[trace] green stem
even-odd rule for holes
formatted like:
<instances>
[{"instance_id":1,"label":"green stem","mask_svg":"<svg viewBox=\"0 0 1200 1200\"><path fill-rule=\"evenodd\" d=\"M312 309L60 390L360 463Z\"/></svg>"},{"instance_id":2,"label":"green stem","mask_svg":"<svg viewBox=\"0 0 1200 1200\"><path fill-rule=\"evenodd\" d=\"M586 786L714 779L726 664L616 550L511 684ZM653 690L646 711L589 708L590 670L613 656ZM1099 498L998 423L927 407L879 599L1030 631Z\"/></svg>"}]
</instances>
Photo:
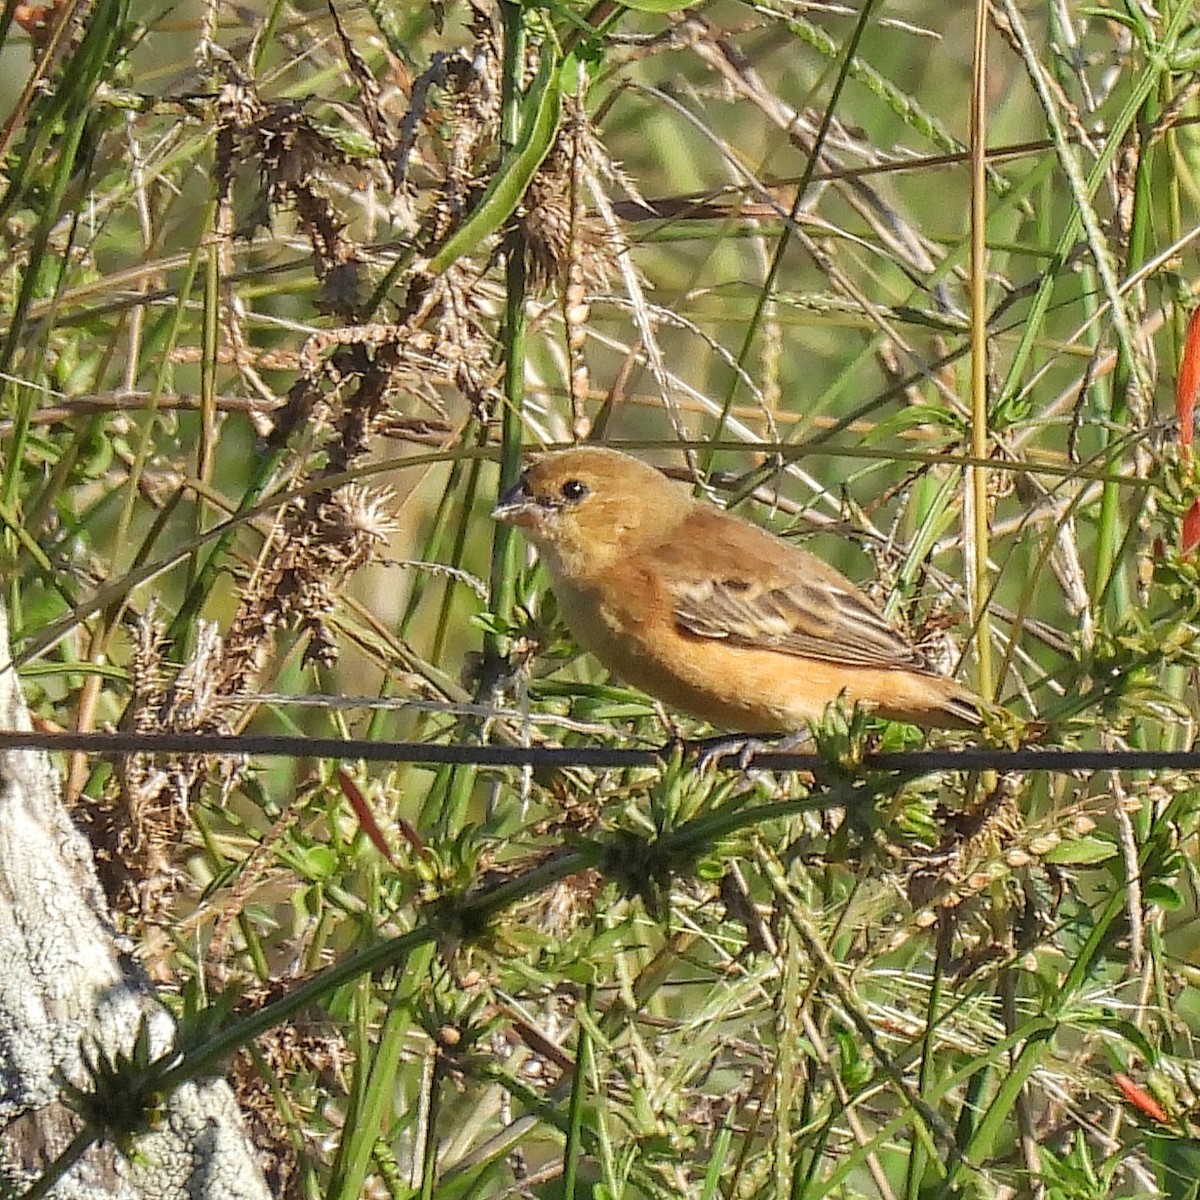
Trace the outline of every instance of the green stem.
<instances>
[{"instance_id":1,"label":"green stem","mask_svg":"<svg viewBox=\"0 0 1200 1200\"><path fill-rule=\"evenodd\" d=\"M563 1200L574 1200L582 1142L583 1118L587 1087L587 1078L591 1055L591 1024L585 1020L578 1023L577 1049L569 1108L569 1120L567 1137L564 1149L564 1159L562 1193Z\"/></svg>"},{"instance_id":2,"label":"green stem","mask_svg":"<svg viewBox=\"0 0 1200 1200\"><path fill-rule=\"evenodd\" d=\"M987 174L986 151L987 111L986 81L988 5L981 0L976 4L971 109L971 278L970 297L971 349L971 455L980 464L988 457L989 435L988 393L987 230ZM969 533L974 561L973 613L978 659L978 691L989 699L994 693L994 684L989 615L989 577L988 568L990 541L987 468L978 464L969 470L973 522Z\"/></svg>"},{"instance_id":3,"label":"green stem","mask_svg":"<svg viewBox=\"0 0 1200 1200\"><path fill-rule=\"evenodd\" d=\"M1119 548L1123 538L1121 515L1121 486L1115 482L1106 482L1102 493L1096 551L1096 572L1094 593L1098 599L1107 589L1115 616L1119 621L1129 610L1131 601L1127 572L1119 570ZM1150 190L1153 147L1135 131L1152 128L1159 111L1159 95L1152 89L1143 101L1138 122L1130 133L1140 139L1138 158L1135 172L1132 214L1125 264L1126 276L1132 274L1145 259L1153 212ZM1140 385L1131 345L1121 338L1117 346L1117 360L1112 381L1110 410L1100 427L1104 446L1108 447L1113 440L1122 438L1131 418L1130 391Z\"/></svg>"},{"instance_id":4,"label":"green stem","mask_svg":"<svg viewBox=\"0 0 1200 1200\"><path fill-rule=\"evenodd\" d=\"M433 1200L437 1171L437 1126L442 1092L441 1073L435 1057L429 1077L429 1094L422 1161L420 1200Z\"/></svg>"},{"instance_id":5,"label":"green stem","mask_svg":"<svg viewBox=\"0 0 1200 1200\"><path fill-rule=\"evenodd\" d=\"M523 432L521 417L524 399L526 342L526 279L524 238L514 230L507 239L505 271L506 298L502 343L504 351L503 406L501 417L501 451L499 493L510 487L519 474ZM520 82L524 67L526 38L521 5L506 0L500 5L505 35L503 74L502 142L507 150L513 146L519 136L522 101ZM512 526L498 523L494 525L490 582L491 608L503 624L510 622L515 606L518 546ZM506 639L489 634L485 640L485 658L497 666L508 651ZM551 53L547 46L542 54Z\"/></svg>"},{"instance_id":6,"label":"green stem","mask_svg":"<svg viewBox=\"0 0 1200 1200\"><path fill-rule=\"evenodd\" d=\"M936 1059L936 1032L939 1026L942 993L951 946L950 924L944 921L938 925L936 958L931 978L925 1025L921 1046L921 1054L917 1087L922 1099L930 1103ZM906 1200L918 1200L928 1163L924 1146L919 1142L914 1141L909 1157L906 1181Z\"/></svg>"},{"instance_id":7,"label":"green stem","mask_svg":"<svg viewBox=\"0 0 1200 1200\"><path fill-rule=\"evenodd\" d=\"M394 1103L394 1084L406 1037L412 1026L414 1006L428 975L434 952L433 944L427 942L412 954L398 972L393 1002L383 1025L367 1078L356 1097L357 1102L347 1118L345 1136L335 1164L334 1177L328 1192L328 1200L352 1200L360 1196L370 1167L374 1148Z\"/></svg>"}]
</instances>

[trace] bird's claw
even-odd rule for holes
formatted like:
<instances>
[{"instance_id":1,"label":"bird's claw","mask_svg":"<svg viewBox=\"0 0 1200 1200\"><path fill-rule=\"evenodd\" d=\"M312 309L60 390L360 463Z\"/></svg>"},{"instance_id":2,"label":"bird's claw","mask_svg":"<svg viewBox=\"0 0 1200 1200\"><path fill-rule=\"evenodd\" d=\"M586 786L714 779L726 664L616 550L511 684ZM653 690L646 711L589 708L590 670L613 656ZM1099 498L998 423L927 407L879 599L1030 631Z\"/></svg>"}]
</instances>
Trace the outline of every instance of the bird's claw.
<instances>
[{"instance_id":1,"label":"bird's claw","mask_svg":"<svg viewBox=\"0 0 1200 1200\"><path fill-rule=\"evenodd\" d=\"M808 731L804 730L788 735L777 741L765 741L759 738L745 735L726 735L705 739L690 745L697 754L699 769L703 771L713 767L735 765L741 774L749 774L754 765L755 756L764 753L789 753L812 741Z\"/></svg>"}]
</instances>

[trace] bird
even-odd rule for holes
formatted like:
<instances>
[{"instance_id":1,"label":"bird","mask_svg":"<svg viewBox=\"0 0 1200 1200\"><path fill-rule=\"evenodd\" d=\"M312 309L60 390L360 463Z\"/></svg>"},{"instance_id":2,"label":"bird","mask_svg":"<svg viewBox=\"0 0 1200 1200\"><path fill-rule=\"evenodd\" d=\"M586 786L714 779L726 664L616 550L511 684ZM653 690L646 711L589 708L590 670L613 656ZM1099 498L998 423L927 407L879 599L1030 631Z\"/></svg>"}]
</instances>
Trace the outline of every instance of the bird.
<instances>
[{"instance_id":1,"label":"bird","mask_svg":"<svg viewBox=\"0 0 1200 1200\"><path fill-rule=\"evenodd\" d=\"M821 720L828 706L840 699L889 719L931 728L969 728L981 725L984 702L967 688L934 670L914 645L853 582L819 558L752 523L700 499L644 461L607 447L592 445L547 453L535 459L497 503L492 518L519 528L539 551L562 615L577 642L618 677L672 708L730 732L758 735L794 734Z\"/></svg>"}]
</instances>

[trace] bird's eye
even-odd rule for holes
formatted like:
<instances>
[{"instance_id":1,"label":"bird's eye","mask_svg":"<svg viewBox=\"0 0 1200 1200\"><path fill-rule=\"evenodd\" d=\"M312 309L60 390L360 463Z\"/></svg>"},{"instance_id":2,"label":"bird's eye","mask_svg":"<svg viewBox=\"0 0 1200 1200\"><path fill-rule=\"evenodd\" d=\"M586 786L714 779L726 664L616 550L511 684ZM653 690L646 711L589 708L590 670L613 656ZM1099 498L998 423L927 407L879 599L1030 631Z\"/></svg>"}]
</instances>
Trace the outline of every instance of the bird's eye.
<instances>
[{"instance_id":1,"label":"bird's eye","mask_svg":"<svg viewBox=\"0 0 1200 1200\"><path fill-rule=\"evenodd\" d=\"M576 479L569 479L562 484L560 491L563 498L569 502L577 502L583 499L588 493L587 485Z\"/></svg>"}]
</instances>

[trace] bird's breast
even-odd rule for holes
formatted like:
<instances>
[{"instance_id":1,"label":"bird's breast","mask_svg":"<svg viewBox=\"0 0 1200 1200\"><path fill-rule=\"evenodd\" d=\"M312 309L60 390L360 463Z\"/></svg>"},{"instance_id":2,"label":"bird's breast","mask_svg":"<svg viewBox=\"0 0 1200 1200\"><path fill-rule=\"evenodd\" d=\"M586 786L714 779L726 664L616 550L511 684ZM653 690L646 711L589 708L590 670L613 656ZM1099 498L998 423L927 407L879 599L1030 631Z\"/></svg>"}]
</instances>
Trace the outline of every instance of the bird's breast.
<instances>
[{"instance_id":1,"label":"bird's breast","mask_svg":"<svg viewBox=\"0 0 1200 1200\"><path fill-rule=\"evenodd\" d=\"M556 581L555 590L561 614L578 642L611 668L631 653L646 653L662 633L660 626L674 619L671 609L653 596L647 580L634 572L630 578L618 581L605 579L594 582L578 584L563 580Z\"/></svg>"}]
</instances>

